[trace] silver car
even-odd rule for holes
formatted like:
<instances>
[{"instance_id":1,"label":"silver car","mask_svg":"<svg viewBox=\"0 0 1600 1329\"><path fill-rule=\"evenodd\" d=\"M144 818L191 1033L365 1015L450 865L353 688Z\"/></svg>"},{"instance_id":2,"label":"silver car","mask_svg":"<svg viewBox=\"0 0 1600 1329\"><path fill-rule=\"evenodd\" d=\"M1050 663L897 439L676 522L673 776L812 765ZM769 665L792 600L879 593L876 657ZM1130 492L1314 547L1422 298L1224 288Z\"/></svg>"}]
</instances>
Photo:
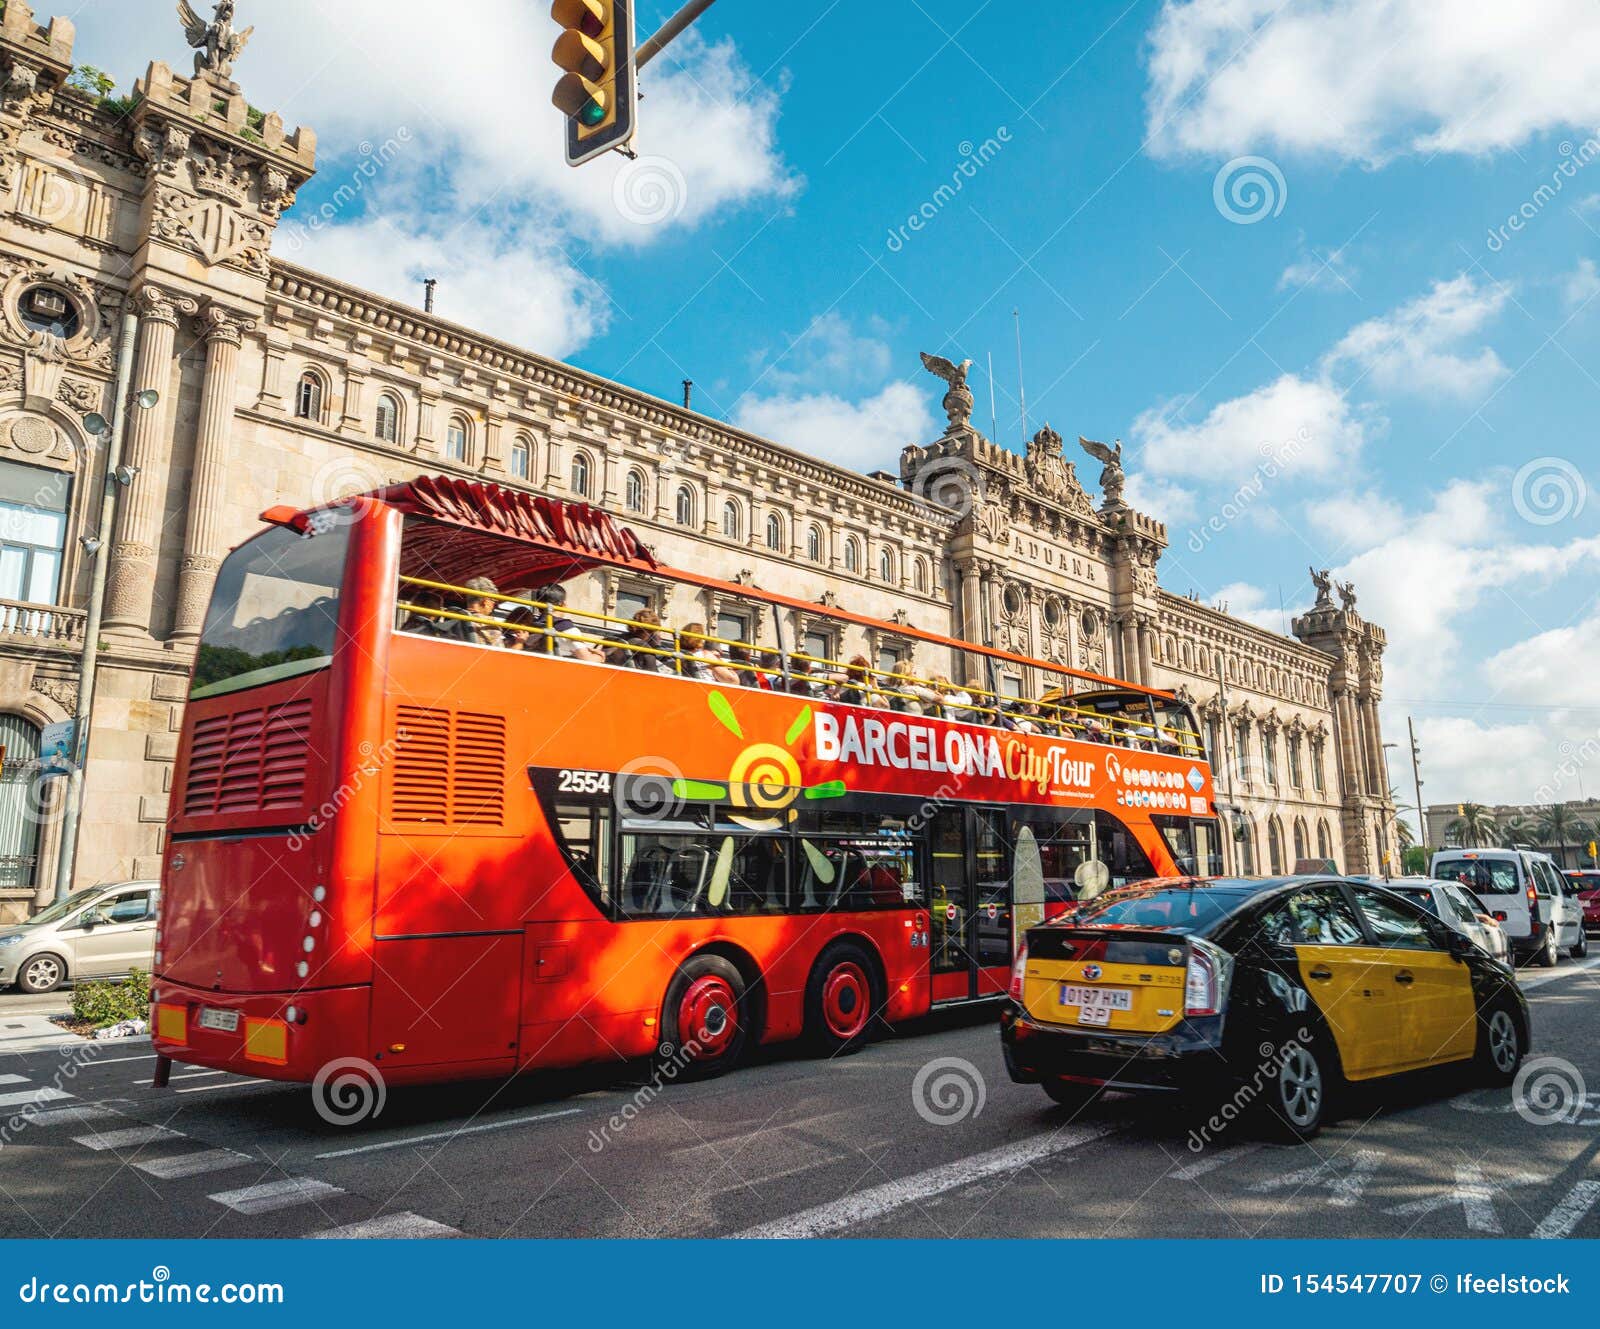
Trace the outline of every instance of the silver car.
<instances>
[{"instance_id":1,"label":"silver car","mask_svg":"<svg viewBox=\"0 0 1600 1329\"><path fill-rule=\"evenodd\" d=\"M13 984L24 993L45 993L68 981L122 977L135 968L150 971L153 961L159 902L159 883L145 880L102 884L81 890L41 911L27 922L0 930L0 988Z\"/></svg>"}]
</instances>

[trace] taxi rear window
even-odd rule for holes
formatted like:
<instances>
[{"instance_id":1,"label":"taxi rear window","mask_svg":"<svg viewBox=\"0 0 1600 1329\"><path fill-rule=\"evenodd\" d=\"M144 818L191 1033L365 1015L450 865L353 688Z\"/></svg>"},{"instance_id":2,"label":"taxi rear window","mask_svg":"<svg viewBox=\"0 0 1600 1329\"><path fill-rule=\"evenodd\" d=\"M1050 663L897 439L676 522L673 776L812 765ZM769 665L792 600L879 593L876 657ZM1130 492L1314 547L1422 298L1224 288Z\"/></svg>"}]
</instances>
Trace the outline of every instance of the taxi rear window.
<instances>
[{"instance_id":1,"label":"taxi rear window","mask_svg":"<svg viewBox=\"0 0 1600 1329\"><path fill-rule=\"evenodd\" d=\"M1153 891L1113 892L1081 905L1070 916L1071 923L1098 926L1158 927L1185 934L1203 932L1233 911L1245 897L1237 892L1203 888L1168 888Z\"/></svg>"}]
</instances>

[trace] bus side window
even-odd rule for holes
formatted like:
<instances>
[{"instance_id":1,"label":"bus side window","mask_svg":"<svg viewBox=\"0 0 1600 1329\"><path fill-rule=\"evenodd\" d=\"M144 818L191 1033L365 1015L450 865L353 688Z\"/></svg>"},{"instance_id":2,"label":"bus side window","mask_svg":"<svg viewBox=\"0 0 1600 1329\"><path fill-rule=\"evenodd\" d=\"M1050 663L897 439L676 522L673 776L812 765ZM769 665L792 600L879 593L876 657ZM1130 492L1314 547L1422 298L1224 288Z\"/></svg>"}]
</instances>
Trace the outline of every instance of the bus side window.
<instances>
[{"instance_id":1,"label":"bus side window","mask_svg":"<svg viewBox=\"0 0 1600 1329\"><path fill-rule=\"evenodd\" d=\"M556 808L556 828L560 846L575 877L590 895L608 912L610 903L610 806L597 804L558 804Z\"/></svg>"},{"instance_id":2,"label":"bus side window","mask_svg":"<svg viewBox=\"0 0 1600 1329\"><path fill-rule=\"evenodd\" d=\"M1097 813L1099 856L1111 871L1112 886L1122 886L1132 882L1154 878L1156 874L1153 867L1131 832L1119 820L1107 813Z\"/></svg>"}]
</instances>

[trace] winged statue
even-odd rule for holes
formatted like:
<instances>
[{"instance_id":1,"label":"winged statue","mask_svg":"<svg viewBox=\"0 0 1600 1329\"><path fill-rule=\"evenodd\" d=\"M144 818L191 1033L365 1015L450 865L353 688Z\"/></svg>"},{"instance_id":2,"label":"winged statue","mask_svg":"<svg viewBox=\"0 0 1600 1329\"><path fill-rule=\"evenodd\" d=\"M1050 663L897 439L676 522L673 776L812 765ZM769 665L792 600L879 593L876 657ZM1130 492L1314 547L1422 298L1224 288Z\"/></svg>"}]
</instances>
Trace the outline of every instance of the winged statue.
<instances>
[{"instance_id":1,"label":"winged statue","mask_svg":"<svg viewBox=\"0 0 1600 1329\"><path fill-rule=\"evenodd\" d=\"M1342 609L1347 612L1352 612L1356 609L1357 597L1353 582L1336 582L1335 587L1340 598Z\"/></svg>"},{"instance_id":2,"label":"winged statue","mask_svg":"<svg viewBox=\"0 0 1600 1329\"><path fill-rule=\"evenodd\" d=\"M224 78L231 76L233 63L244 49L253 32L253 26L236 32L233 26L235 0L221 0L215 6L213 19L209 24L200 17L186 0L178 0L177 10L188 44L196 49L195 72L197 76L208 71Z\"/></svg>"},{"instance_id":3,"label":"winged statue","mask_svg":"<svg viewBox=\"0 0 1600 1329\"><path fill-rule=\"evenodd\" d=\"M1079 436L1079 443L1086 453L1103 464L1100 481L1106 507L1122 505L1125 477L1122 462L1123 448L1119 439L1115 441L1114 447L1109 447L1103 443Z\"/></svg>"},{"instance_id":4,"label":"winged statue","mask_svg":"<svg viewBox=\"0 0 1600 1329\"><path fill-rule=\"evenodd\" d=\"M1332 581L1331 572L1327 570L1319 570L1312 566L1309 570L1316 593L1315 607L1332 607Z\"/></svg>"},{"instance_id":5,"label":"winged statue","mask_svg":"<svg viewBox=\"0 0 1600 1329\"><path fill-rule=\"evenodd\" d=\"M949 420L947 433L969 426L974 399L967 385L967 373L972 363L971 359L964 360L959 364L943 357L922 352L920 357L925 368L949 386L942 403Z\"/></svg>"}]
</instances>

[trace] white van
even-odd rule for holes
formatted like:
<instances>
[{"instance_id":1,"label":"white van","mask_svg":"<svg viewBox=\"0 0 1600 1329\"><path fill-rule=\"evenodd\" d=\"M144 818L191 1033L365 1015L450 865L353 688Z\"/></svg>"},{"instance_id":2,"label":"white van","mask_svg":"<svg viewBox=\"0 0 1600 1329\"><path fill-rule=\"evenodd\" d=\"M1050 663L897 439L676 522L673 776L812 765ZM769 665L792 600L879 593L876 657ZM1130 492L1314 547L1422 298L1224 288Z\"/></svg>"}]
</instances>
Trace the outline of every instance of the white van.
<instances>
[{"instance_id":1,"label":"white van","mask_svg":"<svg viewBox=\"0 0 1600 1329\"><path fill-rule=\"evenodd\" d=\"M1588 953L1581 903L1549 855L1521 849L1468 848L1439 850L1433 856L1429 875L1441 880L1458 882L1478 895L1502 924L1516 958L1533 958L1545 967L1555 965L1559 951L1566 950L1576 957Z\"/></svg>"}]
</instances>

